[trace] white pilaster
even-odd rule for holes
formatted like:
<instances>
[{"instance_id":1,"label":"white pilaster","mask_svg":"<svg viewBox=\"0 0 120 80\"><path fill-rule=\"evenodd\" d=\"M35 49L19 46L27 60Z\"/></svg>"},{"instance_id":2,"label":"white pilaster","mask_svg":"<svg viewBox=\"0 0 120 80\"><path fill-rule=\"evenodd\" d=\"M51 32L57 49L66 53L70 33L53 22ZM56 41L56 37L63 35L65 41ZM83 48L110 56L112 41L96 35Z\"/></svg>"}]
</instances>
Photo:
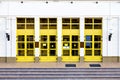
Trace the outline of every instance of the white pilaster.
<instances>
[{"instance_id":1,"label":"white pilaster","mask_svg":"<svg viewBox=\"0 0 120 80\"><path fill-rule=\"evenodd\" d=\"M10 40L8 41L7 39L7 48L6 49L7 53L7 57L11 57L12 56L11 53L11 18L9 17L7 17L7 21L6 34L7 32L10 36Z\"/></svg>"},{"instance_id":2,"label":"white pilaster","mask_svg":"<svg viewBox=\"0 0 120 80\"><path fill-rule=\"evenodd\" d=\"M103 21L102 30L102 56L108 56L108 53L107 55L108 52L108 48L107 50L108 44L108 31L109 23L109 19L107 17L103 17Z\"/></svg>"},{"instance_id":3,"label":"white pilaster","mask_svg":"<svg viewBox=\"0 0 120 80\"><path fill-rule=\"evenodd\" d=\"M11 41L10 39L11 43L11 51L12 49L11 53L11 57L16 57L16 36L17 38L16 33L16 28L17 30L16 21L16 17L12 17L11 20L11 31L10 29L11 33L10 37L11 35Z\"/></svg>"},{"instance_id":4,"label":"white pilaster","mask_svg":"<svg viewBox=\"0 0 120 80\"><path fill-rule=\"evenodd\" d=\"M57 51L58 54L58 57L60 57L62 53L62 19L63 18L59 17L57 19L57 31L58 39L57 37L58 42L57 46L58 50L57 48L58 53Z\"/></svg>"},{"instance_id":5,"label":"white pilaster","mask_svg":"<svg viewBox=\"0 0 120 80\"><path fill-rule=\"evenodd\" d=\"M39 17L35 17L35 27L34 25L35 29L35 42L39 42L39 30L40 32L39 23ZM39 48L35 48L35 57L39 57L40 53L40 52Z\"/></svg>"},{"instance_id":6,"label":"white pilaster","mask_svg":"<svg viewBox=\"0 0 120 80\"><path fill-rule=\"evenodd\" d=\"M84 17L80 17L80 42L84 42ZM84 48L80 48L80 56L84 56Z\"/></svg>"}]
</instances>

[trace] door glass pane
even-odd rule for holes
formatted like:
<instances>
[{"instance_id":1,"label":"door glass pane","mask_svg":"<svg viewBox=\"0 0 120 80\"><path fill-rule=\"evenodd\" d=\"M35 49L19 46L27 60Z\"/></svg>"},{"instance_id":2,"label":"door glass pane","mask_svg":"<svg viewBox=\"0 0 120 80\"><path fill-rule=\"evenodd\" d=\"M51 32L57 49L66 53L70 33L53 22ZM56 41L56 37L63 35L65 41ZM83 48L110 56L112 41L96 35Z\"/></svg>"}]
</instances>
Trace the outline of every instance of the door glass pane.
<instances>
[{"instance_id":1,"label":"door glass pane","mask_svg":"<svg viewBox=\"0 0 120 80\"><path fill-rule=\"evenodd\" d=\"M47 41L47 36L41 36L41 41Z\"/></svg>"},{"instance_id":2,"label":"door glass pane","mask_svg":"<svg viewBox=\"0 0 120 80\"><path fill-rule=\"evenodd\" d=\"M90 42L86 42L86 48L92 48L92 43Z\"/></svg>"},{"instance_id":3,"label":"door glass pane","mask_svg":"<svg viewBox=\"0 0 120 80\"><path fill-rule=\"evenodd\" d=\"M18 48L24 49L25 47L24 43L18 43Z\"/></svg>"},{"instance_id":4,"label":"door glass pane","mask_svg":"<svg viewBox=\"0 0 120 80\"><path fill-rule=\"evenodd\" d=\"M24 35L19 35L18 37L18 41L24 41Z\"/></svg>"},{"instance_id":5,"label":"door glass pane","mask_svg":"<svg viewBox=\"0 0 120 80\"><path fill-rule=\"evenodd\" d=\"M101 43L94 43L94 48L101 48Z\"/></svg>"},{"instance_id":6,"label":"door glass pane","mask_svg":"<svg viewBox=\"0 0 120 80\"><path fill-rule=\"evenodd\" d=\"M72 48L78 48L78 43L72 43Z\"/></svg>"},{"instance_id":7,"label":"door glass pane","mask_svg":"<svg viewBox=\"0 0 120 80\"><path fill-rule=\"evenodd\" d=\"M41 56L47 56L47 50L41 50Z\"/></svg>"},{"instance_id":8,"label":"door glass pane","mask_svg":"<svg viewBox=\"0 0 120 80\"><path fill-rule=\"evenodd\" d=\"M63 50L63 56L69 56L70 55L70 51L68 50Z\"/></svg>"},{"instance_id":9,"label":"door glass pane","mask_svg":"<svg viewBox=\"0 0 120 80\"><path fill-rule=\"evenodd\" d=\"M50 48L56 48L56 43L50 43Z\"/></svg>"},{"instance_id":10,"label":"door glass pane","mask_svg":"<svg viewBox=\"0 0 120 80\"><path fill-rule=\"evenodd\" d=\"M101 36L99 35L95 35L94 37L94 41L101 41Z\"/></svg>"},{"instance_id":11,"label":"door glass pane","mask_svg":"<svg viewBox=\"0 0 120 80\"><path fill-rule=\"evenodd\" d=\"M88 35L86 37L86 41L92 41L92 36Z\"/></svg>"},{"instance_id":12,"label":"door glass pane","mask_svg":"<svg viewBox=\"0 0 120 80\"><path fill-rule=\"evenodd\" d=\"M24 50L18 50L18 56L26 56L24 54Z\"/></svg>"},{"instance_id":13,"label":"door glass pane","mask_svg":"<svg viewBox=\"0 0 120 80\"><path fill-rule=\"evenodd\" d=\"M47 49L47 43L41 43L41 49Z\"/></svg>"},{"instance_id":14,"label":"door glass pane","mask_svg":"<svg viewBox=\"0 0 120 80\"><path fill-rule=\"evenodd\" d=\"M34 50L27 50L27 56L34 56Z\"/></svg>"},{"instance_id":15,"label":"door glass pane","mask_svg":"<svg viewBox=\"0 0 120 80\"><path fill-rule=\"evenodd\" d=\"M69 41L70 39L70 37L68 36L63 36L63 41Z\"/></svg>"},{"instance_id":16,"label":"door glass pane","mask_svg":"<svg viewBox=\"0 0 120 80\"><path fill-rule=\"evenodd\" d=\"M28 35L27 37L27 41L34 41L34 39L33 35Z\"/></svg>"},{"instance_id":17,"label":"door glass pane","mask_svg":"<svg viewBox=\"0 0 120 80\"><path fill-rule=\"evenodd\" d=\"M50 50L50 56L56 56L56 50Z\"/></svg>"},{"instance_id":18,"label":"door glass pane","mask_svg":"<svg viewBox=\"0 0 120 80\"><path fill-rule=\"evenodd\" d=\"M72 41L78 41L78 36L72 36Z\"/></svg>"},{"instance_id":19,"label":"door glass pane","mask_svg":"<svg viewBox=\"0 0 120 80\"><path fill-rule=\"evenodd\" d=\"M70 44L68 43L63 43L63 48L65 49L69 49L70 48Z\"/></svg>"},{"instance_id":20,"label":"door glass pane","mask_svg":"<svg viewBox=\"0 0 120 80\"><path fill-rule=\"evenodd\" d=\"M92 56L92 50L85 50L85 55L88 56Z\"/></svg>"},{"instance_id":21,"label":"door glass pane","mask_svg":"<svg viewBox=\"0 0 120 80\"><path fill-rule=\"evenodd\" d=\"M34 48L34 43L27 43L27 48Z\"/></svg>"},{"instance_id":22,"label":"door glass pane","mask_svg":"<svg viewBox=\"0 0 120 80\"><path fill-rule=\"evenodd\" d=\"M72 50L72 56L78 56L78 50Z\"/></svg>"},{"instance_id":23,"label":"door glass pane","mask_svg":"<svg viewBox=\"0 0 120 80\"><path fill-rule=\"evenodd\" d=\"M56 41L56 36L50 36L50 41Z\"/></svg>"},{"instance_id":24,"label":"door glass pane","mask_svg":"<svg viewBox=\"0 0 120 80\"><path fill-rule=\"evenodd\" d=\"M94 50L95 57L96 56L100 56L101 54L101 50Z\"/></svg>"}]
</instances>

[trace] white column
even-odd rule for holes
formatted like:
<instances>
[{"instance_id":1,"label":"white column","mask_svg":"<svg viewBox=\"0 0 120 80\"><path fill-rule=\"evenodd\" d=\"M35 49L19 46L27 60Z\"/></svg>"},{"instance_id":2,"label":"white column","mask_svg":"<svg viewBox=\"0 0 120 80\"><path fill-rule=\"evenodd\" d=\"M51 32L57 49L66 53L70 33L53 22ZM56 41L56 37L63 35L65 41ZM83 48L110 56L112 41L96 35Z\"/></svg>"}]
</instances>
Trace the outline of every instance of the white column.
<instances>
[{"instance_id":1,"label":"white column","mask_svg":"<svg viewBox=\"0 0 120 80\"><path fill-rule=\"evenodd\" d=\"M84 42L84 17L80 17L80 42ZM80 48L80 56L82 56L83 58L84 54L84 48Z\"/></svg>"},{"instance_id":2,"label":"white column","mask_svg":"<svg viewBox=\"0 0 120 80\"><path fill-rule=\"evenodd\" d=\"M16 57L16 52L17 54L16 49L16 36L17 38L16 33L17 28L16 23L16 17L12 17L11 20L11 26L10 31L11 35L10 33L11 38L10 42L11 40L11 57Z\"/></svg>"},{"instance_id":3,"label":"white column","mask_svg":"<svg viewBox=\"0 0 120 80\"><path fill-rule=\"evenodd\" d=\"M40 31L39 24L39 17L35 17L35 42L39 42L39 32ZM35 57L39 57L40 53L40 52L39 48L35 48Z\"/></svg>"},{"instance_id":4,"label":"white column","mask_svg":"<svg viewBox=\"0 0 120 80\"><path fill-rule=\"evenodd\" d=\"M58 39L57 37L58 42L57 46L58 50L57 48L58 53L57 51L58 55L59 58L62 54L62 19L63 18L59 17L57 19L57 31Z\"/></svg>"},{"instance_id":5,"label":"white column","mask_svg":"<svg viewBox=\"0 0 120 80\"><path fill-rule=\"evenodd\" d=\"M103 21L102 32L102 56L108 56L108 48L107 50L108 46L108 31L109 23L109 19L107 17L103 17Z\"/></svg>"}]
</instances>

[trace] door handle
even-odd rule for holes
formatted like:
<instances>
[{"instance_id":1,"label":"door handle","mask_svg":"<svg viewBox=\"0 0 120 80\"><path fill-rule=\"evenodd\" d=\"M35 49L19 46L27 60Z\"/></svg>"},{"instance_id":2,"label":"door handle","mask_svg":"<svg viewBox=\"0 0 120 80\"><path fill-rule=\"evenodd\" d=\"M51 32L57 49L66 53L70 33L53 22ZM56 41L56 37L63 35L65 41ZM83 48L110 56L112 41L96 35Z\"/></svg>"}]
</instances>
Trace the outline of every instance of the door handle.
<instances>
[{"instance_id":1,"label":"door handle","mask_svg":"<svg viewBox=\"0 0 120 80\"><path fill-rule=\"evenodd\" d=\"M9 42L10 40L10 36L7 32L6 34L6 37Z\"/></svg>"}]
</instances>

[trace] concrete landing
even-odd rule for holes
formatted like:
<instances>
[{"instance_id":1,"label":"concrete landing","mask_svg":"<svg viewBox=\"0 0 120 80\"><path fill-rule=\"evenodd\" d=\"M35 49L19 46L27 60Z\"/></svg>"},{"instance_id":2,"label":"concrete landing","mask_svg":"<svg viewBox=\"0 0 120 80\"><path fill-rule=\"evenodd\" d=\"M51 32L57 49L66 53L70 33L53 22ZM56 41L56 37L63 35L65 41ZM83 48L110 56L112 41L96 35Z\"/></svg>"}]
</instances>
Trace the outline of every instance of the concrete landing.
<instances>
[{"instance_id":1,"label":"concrete landing","mask_svg":"<svg viewBox=\"0 0 120 80\"><path fill-rule=\"evenodd\" d=\"M0 68L65 68L65 64L76 64L76 68L93 68L88 65L90 64L99 64L102 66L100 67L95 67L98 68L120 68L120 63L117 62L113 63L109 63L95 62L87 62L83 63L0 63Z\"/></svg>"}]
</instances>

